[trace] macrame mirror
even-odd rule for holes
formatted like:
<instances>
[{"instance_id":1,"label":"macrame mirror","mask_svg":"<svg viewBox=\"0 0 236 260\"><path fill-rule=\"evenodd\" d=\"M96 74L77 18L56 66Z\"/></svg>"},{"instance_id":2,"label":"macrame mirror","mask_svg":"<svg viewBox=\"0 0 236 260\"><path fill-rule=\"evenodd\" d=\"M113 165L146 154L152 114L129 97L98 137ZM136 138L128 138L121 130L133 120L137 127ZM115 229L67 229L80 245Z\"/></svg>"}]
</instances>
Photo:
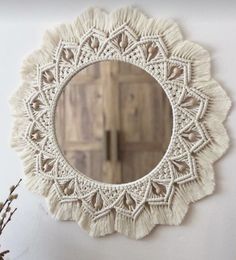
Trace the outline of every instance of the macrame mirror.
<instances>
[{"instance_id":1,"label":"macrame mirror","mask_svg":"<svg viewBox=\"0 0 236 260\"><path fill-rule=\"evenodd\" d=\"M135 239L143 238L158 224L180 224L185 215L189 204L212 193L214 188L214 174L212 163L224 153L228 145L228 137L223 124L231 103L224 91L210 75L210 58L208 52L195 43L183 40L179 28L173 21L149 18L134 8L124 8L109 14L99 9L90 9L78 17L74 23L60 26L54 30L46 33L42 48L28 57L23 66L23 83L12 99L15 121L12 143L21 154L24 161L25 171L25 181L29 189L42 195L48 199L50 211L57 219L75 221L93 236L102 236L116 231Z\"/></svg>"}]
</instances>

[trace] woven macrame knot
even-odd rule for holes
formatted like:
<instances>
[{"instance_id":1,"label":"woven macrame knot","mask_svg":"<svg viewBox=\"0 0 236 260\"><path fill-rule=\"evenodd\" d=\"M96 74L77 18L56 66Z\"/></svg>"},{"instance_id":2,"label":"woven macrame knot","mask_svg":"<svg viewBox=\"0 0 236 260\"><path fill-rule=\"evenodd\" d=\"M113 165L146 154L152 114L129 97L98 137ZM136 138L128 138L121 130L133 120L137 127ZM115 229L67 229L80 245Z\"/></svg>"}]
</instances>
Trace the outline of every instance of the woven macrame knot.
<instances>
[{"instance_id":1,"label":"woven macrame knot","mask_svg":"<svg viewBox=\"0 0 236 260\"><path fill-rule=\"evenodd\" d=\"M179 66L172 66L170 69L170 71L168 76L168 80L173 80L179 77L183 74L183 69L178 67Z\"/></svg>"},{"instance_id":2,"label":"woven macrame knot","mask_svg":"<svg viewBox=\"0 0 236 260\"><path fill-rule=\"evenodd\" d=\"M197 132L193 131L189 131L191 132L183 133L182 136L190 142L196 142L198 140L198 136Z\"/></svg>"},{"instance_id":3,"label":"woven macrame knot","mask_svg":"<svg viewBox=\"0 0 236 260\"><path fill-rule=\"evenodd\" d=\"M194 97L188 97L184 99L181 105L182 107L187 108L193 108L198 105L198 102L196 98Z\"/></svg>"},{"instance_id":4,"label":"woven macrame knot","mask_svg":"<svg viewBox=\"0 0 236 260\"><path fill-rule=\"evenodd\" d=\"M74 54L73 53L70 49L66 48L68 49L64 49L63 52L63 58L65 61L69 61L73 59L74 58Z\"/></svg>"},{"instance_id":5,"label":"woven macrame knot","mask_svg":"<svg viewBox=\"0 0 236 260\"><path fill-rule=\"evenodd\" d=\"M152 182L152 189L153 193L155 193L157 195L162 195L160 194L164 193L165 189L166 188L162 185L158 183L154 182Z\"/></svg>"},{"instance_id":6,"label":"woven macrame knot","mask_svg":"<svg viewBox=\"0 0 236 260\"><path fill-rule=\"evenodd\" d=\"M149 61L155 57L158 53L158 49L159 51L158 47L153 45L153 43L152 43L148 45L147 48L147 61Z\"/></svg>"},{"instance_id":7,"label":"woven macrame knot","mask_svg":"<svg viewBox=\"0 0 236 260\"><path fill-rule=\"evenodd\" d=\"M188 167L186 163L181 161L173 161L171 162L175 165L174 166L178 172L183 173L187 168Z\"/></svg>"},{"instance_id":8,"label":"woven macrame knot","mask_svg":"<svg viewBox=\"0 0 236 260\"><path fill-rule=\"evenodd\" d=\"M39 141L40 140L42 136L41 135L42 133L38 130L34 131L33 131L31 135L31 139L34 141Z\"/></svg>"},{"instance_id":9,"label":"woven macrame knot","mask_svg":"<svg viewBox=\"0 0 236 260\"><path fill-rule=\"evenodd\" d=\"M43 78L46 83L52 83L55 79L53 73L49 70L45 71L43 74Z\"/></svg>"},{"instance_id":10,"label":"woven macrame knot","mask_svg":"<svg viewBox=\"0 0 236 260\"><path fill-rule=\"evenodd\" d=\"M126 36L123 32L123 34L121 34L119 39L118 42L119 45L122 51L125 51L126 47L127 49L128 43L128 39L127 34Z\"/></svg>"},{"instance_id":11,"label":"woven macrame knot","mask_svg":"<svg viewBox=\"0 0 236 260\"><path fill-rule=\"evenodd\" d=\"M99 46L99 41L97 37L91 37L90 40L90 45L93 50L94 48L94 51L97 51Z\"/></svg>"},{"instance_id":12,"label":"woven macrame knot","mask_svg":"<svg viewBox=\"0 0 236 260\"><path fill-rule=\"evenodd\" d=\"M96 211L97 210L101 210L103 206L103 201L100 193L98 192L94 194L92 201L93 205Z\"/></svg>"},{"instance_id":13,"label":"woven macrame knot","mask_svg":"<svg viewBox=\"0 0 236 260\"><path fill-rule=\"evenodd\" d=\"M33 101L31 105L34 110L37 111L39 110L42 103L41 104L40 100L36 99L34 100Z\"/></svg>"}]
</instances>

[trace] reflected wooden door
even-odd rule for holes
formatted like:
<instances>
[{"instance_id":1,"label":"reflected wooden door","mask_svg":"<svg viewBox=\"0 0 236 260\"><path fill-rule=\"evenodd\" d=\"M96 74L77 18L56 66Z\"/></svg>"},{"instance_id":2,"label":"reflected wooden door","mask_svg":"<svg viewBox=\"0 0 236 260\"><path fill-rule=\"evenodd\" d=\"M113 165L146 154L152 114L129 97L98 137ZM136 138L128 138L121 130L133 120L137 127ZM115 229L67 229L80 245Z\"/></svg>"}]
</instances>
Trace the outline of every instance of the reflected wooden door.
<instances>
[{"instance_id":1,"label":"reflected wooden door","mask_svg":"<svg viewBox=\"0 0 236 260\"><path fill-rule=\"evenodd\" d=\"M118 83L119 92L120 124L120 138L119 142L120 152L120 160L122 163L122 182L128 182L137 179L145 175L153 169L159 163L167 148L170 140L172 128L172 123L171 108L168 100L162 88L153 77L138 68L127 63L123 64L119 64Z\"/></svg>"},{"instance_id":2,"label":"reflected wooden door","mask_svg":"<svg viewBox=\"0 0 236 260\"><path fill-rule=\"evenodd\" d=\"M135 180L145 175L155 167L162 157L168 145L170 138L172 126L172 121L170 105L162 89L158 84L155 79L142 70L130 64L122 62L109 61L94 64L88 67L77 74L73 78L65 88L59 100L56 113L56 132L59 145L66 158L71 165L91 178L97 180L110 183L123 183Z\"/></svg>"}]
</instances>

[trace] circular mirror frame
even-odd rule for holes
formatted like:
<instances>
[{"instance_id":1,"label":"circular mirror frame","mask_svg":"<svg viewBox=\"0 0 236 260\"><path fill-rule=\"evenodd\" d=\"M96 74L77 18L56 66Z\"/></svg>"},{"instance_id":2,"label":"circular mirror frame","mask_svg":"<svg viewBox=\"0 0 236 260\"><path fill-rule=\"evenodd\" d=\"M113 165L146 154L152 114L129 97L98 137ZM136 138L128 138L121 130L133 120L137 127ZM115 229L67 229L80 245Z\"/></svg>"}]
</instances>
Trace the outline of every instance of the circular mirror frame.
<instances>
[{"instance_id":1,"label":"circular mirror frame","mask_svg":"<svg viewBox=\"0 0 236 260\"><path fill-rule=\"evenodd\" d=\"M136 9L130 8L120 9L109 14L99 9L93 8L81 14L73 24L62 25L50 32L46 33L42 48L27 58L23 65L23 83L12 99L15 122L12 137L12 144L21 154L24 162L25 180L29 189L47 197L50 211L57 219L76 221L93 236L101 236L117 231L132 238L139 239L148 234L156 224L180 224L186 213L189 204L212 193L214 189L214 171L212 165L228 148L228 138L223 122L230 107L230 101L223 89L210 76L210 58L208 52L198 45L188 41L183 41L179 28L173 21L149 18ZM154 77L163 88L171 104L173 117L173 130L169 147L161 161L152 171L142 178L130 183L120 184L106 184L92 180L70 166L63 156L56 141L54 125L55 109L60 93L68 81L80 70L92 63L106 60L119 60L133 64L143 69Z\"/></svg>"}]
</instances>

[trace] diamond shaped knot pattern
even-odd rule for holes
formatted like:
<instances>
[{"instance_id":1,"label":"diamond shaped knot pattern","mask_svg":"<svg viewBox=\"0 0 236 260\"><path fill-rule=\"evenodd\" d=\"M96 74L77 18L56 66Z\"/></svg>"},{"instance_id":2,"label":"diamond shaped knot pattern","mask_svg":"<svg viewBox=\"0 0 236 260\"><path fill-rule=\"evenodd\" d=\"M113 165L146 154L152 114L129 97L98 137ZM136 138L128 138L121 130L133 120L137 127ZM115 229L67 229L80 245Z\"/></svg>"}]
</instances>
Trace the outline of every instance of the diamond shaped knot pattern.
<instances>
[{"instance_id":1,"label":"diamond shaped knot pattern","mask_svg":"<svg viewBox=\"0 0 236 260\"><path fill-rule=\"evenodd\" d=\"M74 23L62 25L52 31L46 33L42 47L39 51L33 53L23 64L23 83L11 100L15 118L15 124L12 136L12 144L21 154L24 161L25 181L29 189L42 195L48 199L50 211L57 219L75 221L93 236L102 236L116 231L132 238L139 239L148 234L156 224L168 224L175 225L180 224L186 213L189 204L212 193L214 188L214 173L212 165L224 152L228 146L228 137L223 124L230 106L230 101L224 91L210 75L210 58L208 52L195 43L183 40L179 28L173 21L149 18L136 9L130 8L120 9L109 14L99 9L92 8L80 15ZM173 115L173 131L168 150L159 164L152 171L142 178L130 183L116 185L97 182L90 179L70 166L61 153L55 138L54 117L57 100L66 83L79 71L89 64L106 60L116 60L125 61L140 67L150 74L161 84L169 99Z\"/></svg>"}]
</instances>

